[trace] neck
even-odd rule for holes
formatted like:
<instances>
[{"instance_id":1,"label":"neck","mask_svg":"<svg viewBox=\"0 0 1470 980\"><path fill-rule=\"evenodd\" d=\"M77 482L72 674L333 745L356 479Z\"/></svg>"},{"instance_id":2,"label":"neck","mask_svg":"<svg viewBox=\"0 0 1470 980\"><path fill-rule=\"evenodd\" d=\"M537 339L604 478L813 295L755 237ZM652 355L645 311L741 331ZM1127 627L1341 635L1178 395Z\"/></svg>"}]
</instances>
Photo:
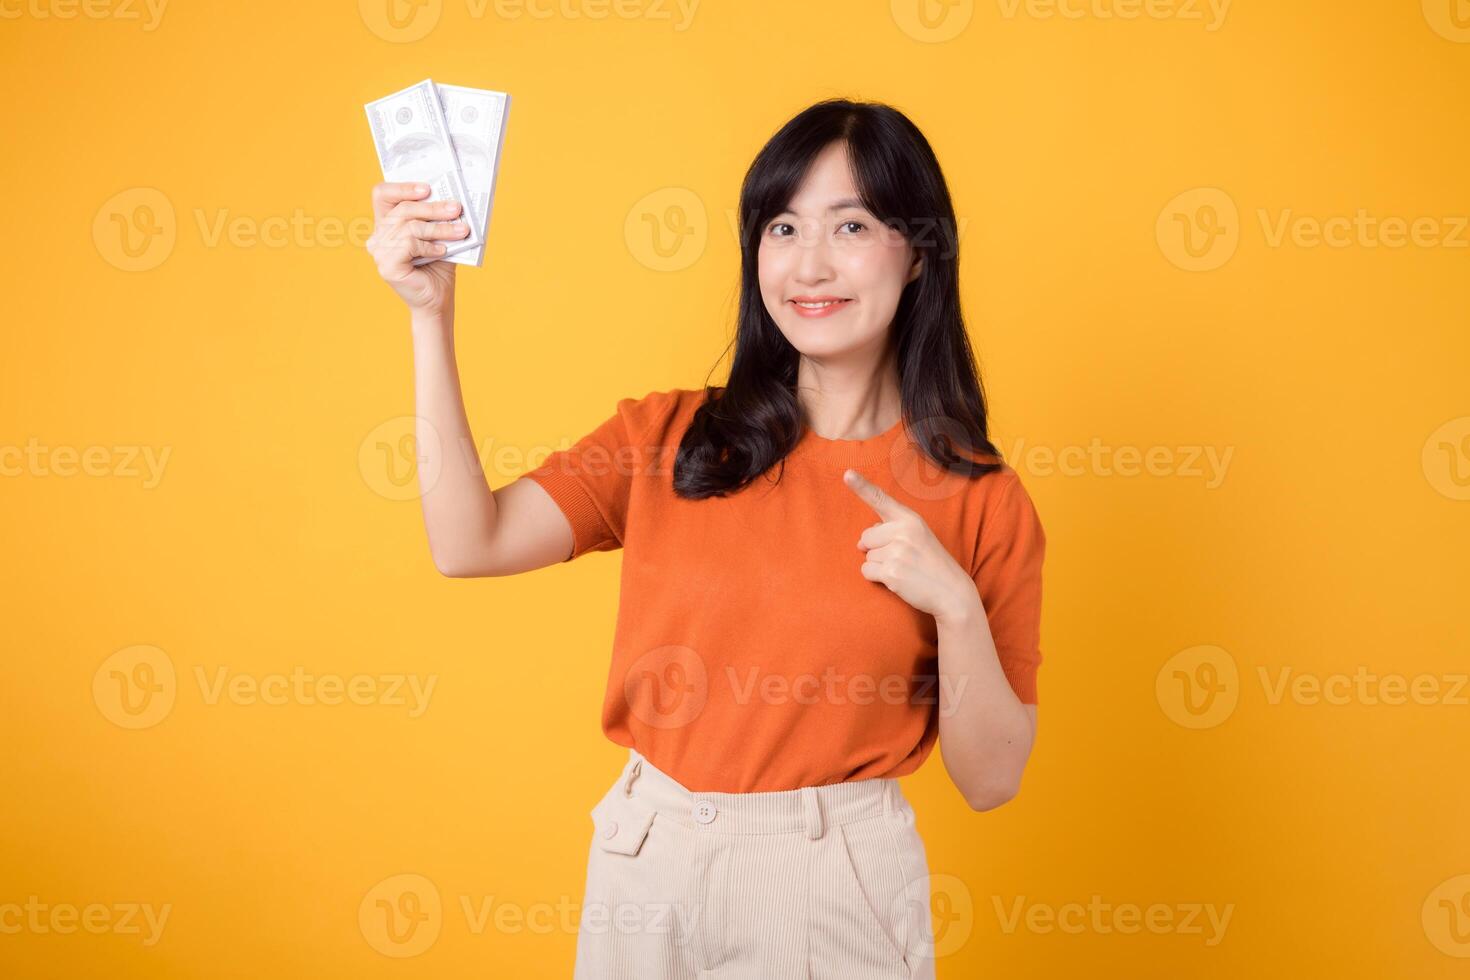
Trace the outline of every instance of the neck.
<instances>
[{"instance_id":1,"label":"neck","mask_svg":"<svg viewBox=\"0 0 1470 980\"><path fill-rule=\"evenodd\" d=\"M888 431L902 416L901 393L895 358L891 352L878 362L863 366L824 364L802 356L798 369L796 395L807 427L824 439L864 439Z\"/></svg>"}]
</instances>

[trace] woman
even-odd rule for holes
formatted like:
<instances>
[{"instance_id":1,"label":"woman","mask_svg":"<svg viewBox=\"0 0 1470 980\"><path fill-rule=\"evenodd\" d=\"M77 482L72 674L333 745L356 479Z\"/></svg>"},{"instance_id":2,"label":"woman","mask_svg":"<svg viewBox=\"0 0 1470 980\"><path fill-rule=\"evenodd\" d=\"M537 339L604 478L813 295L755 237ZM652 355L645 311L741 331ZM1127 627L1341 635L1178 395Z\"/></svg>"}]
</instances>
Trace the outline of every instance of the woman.
<instances>
[{"instance_id":1,"label":"woman","mask_svg":"<svg viewBox=\"0 0 1470 980\"><path fill-rule=\"evenodd\" d=\"M926 139L902 113L885 105L831 99L802 111L770 139L747 172L741 192L742 286L735 355L725 386L656 391L619 401L614 414L576 444L495 492L452 445L473 445L458 392L452 345L453 264L410 265L454 236L453 206L423 203L409 185L379 185L373 193L378 225L369 245L381 273L412 309L418 416L439 435L419 443L441 475L422 500L433 559L446 576L500 576L623 547L620 610L602 722L607 737L630 750L620 775L596 805L576 963L578 978L933 978L927 853L896 777L915 772L938 741L945 769L971 808L989 810L1015 795L1035 736L1043 530L1029 496L988 439L985 398L959 310L956 223L942 172Z\"/></svg>"}]
</instances>

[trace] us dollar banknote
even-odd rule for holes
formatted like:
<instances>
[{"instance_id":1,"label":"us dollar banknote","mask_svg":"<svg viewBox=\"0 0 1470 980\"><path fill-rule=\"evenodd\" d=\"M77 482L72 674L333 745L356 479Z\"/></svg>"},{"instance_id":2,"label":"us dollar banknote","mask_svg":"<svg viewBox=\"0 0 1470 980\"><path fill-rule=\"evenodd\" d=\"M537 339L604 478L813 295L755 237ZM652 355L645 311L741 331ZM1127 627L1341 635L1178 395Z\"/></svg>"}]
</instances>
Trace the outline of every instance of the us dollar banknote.
<instances>
[{"instance_id":1,"label":"us dollar banknote","mask_svg":"<svg viewBox=\"0 0 1470 980\"><path fill-rule=\"evenodd\" d=\"M441 258L479 248L483 245L483 232L471 213L471 199L464 182L454 146L435 85L430 78L365 105L384 180L393 182L408 181L427 183L431 189L427 201L456 201L464 207L463 216L470 233L461 239L441 239L447 250L444 256L415 258L412 264L419 265Z\"/></svg>"},{"instance_id":2,"label":"us dollar banknote","mask_svg":"<svg viewBox=\"0 0 1470 980\"><path fill-rule=\"evenodd\" d=\"M482 242L487 241L499 163L503 148L511 97L505 92L437 83L437 89L470 203L468 210L480 233ZM484 244L446 257L448 261L475 266L483 265Z\"/></svg>"}]
</instances>

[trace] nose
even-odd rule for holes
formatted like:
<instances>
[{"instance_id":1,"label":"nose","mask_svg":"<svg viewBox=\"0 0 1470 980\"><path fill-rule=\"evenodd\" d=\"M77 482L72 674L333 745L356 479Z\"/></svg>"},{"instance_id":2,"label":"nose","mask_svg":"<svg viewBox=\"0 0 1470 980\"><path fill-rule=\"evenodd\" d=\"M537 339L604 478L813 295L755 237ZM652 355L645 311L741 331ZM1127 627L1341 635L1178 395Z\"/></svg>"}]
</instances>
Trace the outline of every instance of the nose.
<instances>
[{"instance_id":1,"label":"nose","mask_svg":"<svg viewBox=\"0 0 1470 980\"><path fill-rule=\"evenodd\" d=\"M803 285L814 285L830 280L832 276L832 266L827 237L818 230L814 232L803 232L797 243L798 255L794 272L795 281Z\"/></svg>"}]
</instances>

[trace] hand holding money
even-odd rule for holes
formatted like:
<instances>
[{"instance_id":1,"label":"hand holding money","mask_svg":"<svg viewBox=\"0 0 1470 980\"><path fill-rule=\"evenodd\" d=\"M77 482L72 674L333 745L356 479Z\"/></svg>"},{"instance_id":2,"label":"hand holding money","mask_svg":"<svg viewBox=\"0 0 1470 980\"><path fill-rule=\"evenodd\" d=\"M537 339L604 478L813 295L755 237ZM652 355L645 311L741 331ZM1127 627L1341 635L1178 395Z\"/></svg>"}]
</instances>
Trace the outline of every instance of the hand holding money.
<instances>
[{"instance_id":1,"label":"hand holding money","mask_svg":"<svg viewBox=\"0 0 1470 980\"><path fill-rule=\"evenodd\" d=\"M510 95L499 91L442 84L429 78L365 105L384 181L373 189L373 214L376 224L367 246L382 276L413 310L439 315L454 303L454 264L477 266L485 260L485 242L510 107Z\"/></svg>"},{"instance_id":2,"label":"hand holding money","mask_svg":"<svg viewBox=\"0 0 1470 980\"><path fill-rule=\"evenodd\" d=\"M365 245L376 263L380 275L415 312L440 318L452 312L454 269L452 264L435 261L417 268L412 261L417 257L442 258L452 243L464 240L471 232L466 222L451 220L460 216L462 209L458 202L424 200L432 193L429 184L413 182L383 182L374 186L372 193L375 228Z\"/></svg>"},{"instance_id":3,"label":"hand holding money","mask_svg":"<svg viewBox=\"0 0 1470 980\"><path fill-rule=\"evenodd\" d=\"M384 179L373 191L375 229L367 244L381 274L415 311L441 315L452 307L454 277L452 264L481 265L511 96L504 92L439 84L427 79L365 106Z\"/></svg>"}]
</instances>

